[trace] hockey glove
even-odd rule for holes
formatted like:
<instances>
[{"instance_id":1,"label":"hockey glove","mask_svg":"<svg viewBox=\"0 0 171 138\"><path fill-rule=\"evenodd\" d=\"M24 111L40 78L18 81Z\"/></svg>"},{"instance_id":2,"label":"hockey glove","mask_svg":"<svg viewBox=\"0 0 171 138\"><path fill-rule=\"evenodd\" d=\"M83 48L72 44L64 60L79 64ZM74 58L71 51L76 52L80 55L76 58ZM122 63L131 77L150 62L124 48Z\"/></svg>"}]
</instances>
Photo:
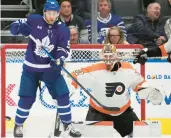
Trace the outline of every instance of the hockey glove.
<instances>
[{"instance_id":1,"label":"hockey glove","mask_svg":"<svg viewBox=\"0 0 171 138\"><path fill-rule=\"evenodd\" d=\"M51 59L50 64L51 67L55 69L58 69L62 67L64 63L64 59L63 58L59 58L55 60L53 59Z\"/></svg>"},{"instance_id":2,"label":"hockey glove","mask_svg":"<svg viewBox=\"0 0 171 138\"><path fill-rule=\"evenodd\" d=\"M164 99L163 93L164 95L165 91L161 86L161 88L147 87L149 88L145 88L139 91L138 90L138 94L141 100L142 99L146 99L150 101L153 105L157 105L161 104Z\"/></svg>"},{"instance_id":3,"label":"hockey glove","mask_svg":"<svg viewBox=\"0 0 171 138\"><path fill-rule=\"evenodd\" d=\"M147 53L148 49L146 47L145 49L141 50L137 56L136 57L136 58L133 62L134 64L139 63L142 65L144 65L147 60Z\"/></svg>"},{"instance_id":4,"label":"hockey glove","mask_svg":"<svg viewBox=\"0 0 171 138\"><path fill-rule=\"evenodd\" d=\"M19 25L20 23L19 28L19 33L20 33L24 36L29 36L31 33L32 29L25 21L24 23L20 22Z\"/></svg>"}]
</instances>

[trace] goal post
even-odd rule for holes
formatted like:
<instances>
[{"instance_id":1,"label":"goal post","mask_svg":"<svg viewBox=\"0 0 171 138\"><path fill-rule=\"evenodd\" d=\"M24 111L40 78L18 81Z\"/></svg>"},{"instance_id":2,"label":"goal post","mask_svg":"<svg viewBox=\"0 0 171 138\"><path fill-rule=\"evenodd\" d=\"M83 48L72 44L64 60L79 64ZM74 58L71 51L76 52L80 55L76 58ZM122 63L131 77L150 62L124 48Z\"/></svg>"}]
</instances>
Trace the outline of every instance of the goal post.
<instances>
[{"instance_id":1,"label":"goal post","mask_svg":"<svg viewBox=\"0 0 171 138\"><path fill-rule=\"evenodd\" d=\"M8 83L14 81L12 82L17 84L15 85L19 85L19 81L15 82L16 76L19 80L21 74L21 70L18 70L18 66L16 70L20 71L18 72L20 73L15 72L15 71L16 66L12 67L11 64L20 64L19 68L20 67L24 60L24 54L27 47L27 45L25 44L6 44L1 47L1 137L5 137L6 135L6 120L5 120L7 109L6 111L7 105L6 107L7 97L7 90L6 90ZM91 59L99 59L99 53L103 47L105 45L99 44L79 44L75 45L71 45L70 47L71 49L69 57L69 60ZM120 52L121 54L126 53L134 53L143 48L143 46L138 44L116 44L117 52ZM141 100L140 108L141 116L140 114L141 120L145 120L145 100ZM135 66L139 66L139 72L145 79L145 65L142 65L138 64ZM75 63L66 63L66 69L72 70L75 66L76 65ZM77 65L81 66L81 64L94 64L92 63L76 63L78 64ZM20 86L16 86L16 90L18 87Z\"/></svg>"}]
</instances>

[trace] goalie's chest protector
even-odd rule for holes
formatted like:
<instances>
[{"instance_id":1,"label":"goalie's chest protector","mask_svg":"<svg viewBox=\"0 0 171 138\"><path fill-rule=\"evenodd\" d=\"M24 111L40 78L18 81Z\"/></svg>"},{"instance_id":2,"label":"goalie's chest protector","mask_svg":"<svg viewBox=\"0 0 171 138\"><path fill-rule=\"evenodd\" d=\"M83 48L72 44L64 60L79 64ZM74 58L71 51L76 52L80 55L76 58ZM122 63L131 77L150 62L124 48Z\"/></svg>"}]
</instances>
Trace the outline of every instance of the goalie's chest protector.
<instances>
[{"instance_id":1,"label":"goalie's chest protector","mask_svg":"<svg viewBox=\"0 0 171 138\"><path fill-rule=\"evenodd\" d=\"M128 91L130 87L134 89L137 85L134 85L135 77L134 78L135 74L133 69L122 68L122 67L117 71L111 72L106 70L106 68L105 64L100 64L98 65L89 67L81 69L82 75L77 75L78 80L85 88L89 88L91 90L91 94L102 104L108 107L118 107L122 110L115 112L117 111L107 111L102 108L94 101L90 98L90 105L97 110L104 113L114 115L119 114L126 110L130 105L130 100L129 91ZM142 81L141 78L140 81Z\"/></svg>"}]
</instances>

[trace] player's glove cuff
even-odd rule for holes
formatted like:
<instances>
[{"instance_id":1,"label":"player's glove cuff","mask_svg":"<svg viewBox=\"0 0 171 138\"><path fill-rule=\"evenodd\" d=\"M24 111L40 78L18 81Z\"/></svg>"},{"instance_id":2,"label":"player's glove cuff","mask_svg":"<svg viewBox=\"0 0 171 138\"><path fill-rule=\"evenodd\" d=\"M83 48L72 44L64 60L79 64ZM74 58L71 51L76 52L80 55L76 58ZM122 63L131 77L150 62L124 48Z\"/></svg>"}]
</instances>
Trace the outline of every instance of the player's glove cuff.
<instances>
[{"instance_id":1,"label":"player's glove cuff","mask_svg":"<svg viewBox=\"0 0 171 138\"><path fill-rule=\"evenodd\" d=\"M24 36L26 37L30 35L32 30L32 28L26 23L20 23L19 28L19 33L20 33Z\"/></svg>"},{"instance_id":2,"label":"player's glove cuff","mask_svg":"<svg viewBox=\"0 0 171 138\"><path fill-rule=\"evenodd\" d=\"M55 69L57 69L61 68L64 64L64 59L62 57L55 60L56 59L52 59L50 62L50 66Z\"/></svg>"}]
</instances>

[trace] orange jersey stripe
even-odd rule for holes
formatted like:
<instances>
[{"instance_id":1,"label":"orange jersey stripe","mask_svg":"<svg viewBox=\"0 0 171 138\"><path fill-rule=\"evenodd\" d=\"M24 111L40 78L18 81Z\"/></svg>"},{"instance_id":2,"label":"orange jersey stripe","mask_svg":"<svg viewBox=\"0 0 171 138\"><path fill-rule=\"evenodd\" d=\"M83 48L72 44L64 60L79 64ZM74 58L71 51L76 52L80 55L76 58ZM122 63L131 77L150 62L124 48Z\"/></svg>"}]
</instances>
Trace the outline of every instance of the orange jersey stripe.
<instances>
[{"instance_id":1,"label":"orange jersey stripe","mask_svg":"<svg viewBox=\"0 0 171 138\"><path fill-rule=\"evenodd\" d=\"M142 82L138 84L134 90L135 92L139 92L138 91L141 87L141 85L145 82L147 81L145 80L142 81Z\"/></svg>"},{"instance_id":2,"label":"orange jersey stripe","mask_svg":"<svg viewBox=\"0 0 171 138\"><path fill-rule=\"evenodd\" d=\"M164 44L160 46L159 47L161 51L162 57L164 56L168 56L168 55L164 47Z\"/></svg>"},{"instance_id":3,"label":"orange jersey stripe","mask_svg":"<svg viewBox=\"0 0 171 138\"><path fill-rule=\"evenodd\" d=\"M100 126L113 126L113 122L111 121L100 121L98 122L94 122L87 125Z\"/></svg>"},{"instance_id":4,"label":"orange jersey stripe","mask_svg":"<svg viewBox=\"0 0 171 138\"><path fill-rule=\"evenodd\" d=\"M120 111L110 111L106 110L101 107L96 105L92 100L90 97L90 105L95 109L100 112L107 114L119 114L123 112L130 106L131 102L130 99L127 104L120 108Z\"/></svg>"},{"instance_id":5,"label":"orange jersey stripe","mask_svg":"<svg viewBox=\"0 0 171 138\"><path fill-rule=\"evenodd\" d=\"M127 69L131 69L135 70L129 62L121 62L121 67Z\"/></svg>"}]
</instances>

